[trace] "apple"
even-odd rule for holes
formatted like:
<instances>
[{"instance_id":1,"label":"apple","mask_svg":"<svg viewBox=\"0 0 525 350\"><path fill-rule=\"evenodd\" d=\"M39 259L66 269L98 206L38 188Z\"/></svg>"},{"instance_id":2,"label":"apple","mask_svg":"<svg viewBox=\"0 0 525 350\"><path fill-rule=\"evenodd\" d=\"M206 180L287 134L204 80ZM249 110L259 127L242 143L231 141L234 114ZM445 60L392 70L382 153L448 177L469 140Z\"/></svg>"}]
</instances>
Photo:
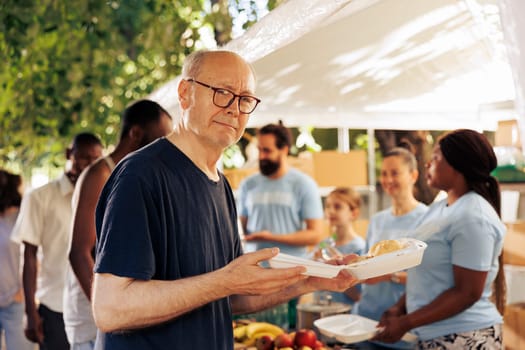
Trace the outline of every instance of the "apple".
<instances>
[{"instance_id":1,"label":"apple","mask_svg":"<svg viewBox=\"0 0 525 350\"><path fill-rule=\"evenodd\" d=\"M275 339L274 340L274 346L280 349L283 348L289 347L293 347L294 343L293 338L289 335L291 334L283 333L278 335L277 335Z\"/></svg>"},{"instance_id":2,"label":"apple","mask_svg":"<svg viewBox=\"0 0 525 350\"><path fill-rule=\"evenodd\" d=\"M296 350L313 350L311 347L307 346L301 346Z\"/></svg>"},{"instance_id":3,"label":"apple","mask_svg":"<svg viewBox=\"0 0 525 350\"><path fill-rule=\"evenodd\" d=\"M272 338L268 335L263 335L255 340L255 345L257 349L258 350L273 350L274 346L274 344Z\"/></svg>"},{"instance_id":4,"label":"apple","mask_svg":"<svg viewBox=\"0 0 525 350\"><path fill-rule=\"evenodd\" d=\"M316 340L316 344L315 345L314 350L324 350L326 349L324 345L320 340Z\"/></svg>"},{"instance_id":5,"label":"apple","mask_svg":"<svg viewBox=\"0 0 525 350\"><path fill-rule=\"evenodd\" d=\"M317 339L316 333L313 330L309 329L301 329L296 332L295 336L294 343L297 347L306 346L307 346L313 349L315 347Z\"/></svg>"},{"instance_id":6,"label":"apple","mask_svg":"<svg viewBox=\"0 0 525 350\"><path fill-rule=\"evenodd\" d=\"M292 332L289 333L289 334L293 342L295 340L295 336L296 332L294 331Z\"/></svg>"}]
</instances>

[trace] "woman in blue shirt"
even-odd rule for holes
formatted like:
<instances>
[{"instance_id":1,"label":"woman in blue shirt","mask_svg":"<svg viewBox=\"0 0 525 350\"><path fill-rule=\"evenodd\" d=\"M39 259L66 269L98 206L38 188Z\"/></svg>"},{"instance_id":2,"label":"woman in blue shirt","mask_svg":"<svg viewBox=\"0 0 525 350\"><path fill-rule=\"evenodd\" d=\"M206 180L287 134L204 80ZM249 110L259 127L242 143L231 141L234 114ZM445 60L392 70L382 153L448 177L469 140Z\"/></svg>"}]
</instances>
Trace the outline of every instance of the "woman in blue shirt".
<instances>
[{"instance_id":1,"label":"woman in blue shirt","mask_svg":"<svg viewBox=\"0 0 525 350\"><path fill-rule=\"evenodd\" d=\"M395 239L404 237L417 226L418 221L427 211L428 207L414 198L414 187L419 175L416 159L412 153L404 148L393 148L384 155L381 167L380 182L384 193L390 197L392 203L391 207L379 212L372 217L369 224L366 239L367 249L371 248L374 244L382 240ZM371 319L379 321L381 315L405 293L406 272L399 272L367 280L362 286L361 299L354 308L352 312ZM386 346L399 349L411 349L415 345L401 341L394 344L361 344L361 347L368 349L380 349Z\"/></svg>"},{"instance_id":2,"label":"woman in blue shirt","mask_svg":"<svg viewBox=\"0 0 525 350\"><path fill-rule=\"evenodd\" d=\"M415 237L428 243L421 265L409 270L405 296L383 314L380 323L384 328L375 339L387 342L398 341L405 332L410 331L419 336L418 349L476 349L482 344L485 349L500 349L502 345L501 327L505 287L501 258L505 228L499 217L500 211L500 194L498 181L489 174L498 165L493 149L486 137L476 131L461 129L444 135L434 148L431 160L428 164L427 184L447 192L448 198L433 204L415 231Z\"/></svg>"}]
</instances>

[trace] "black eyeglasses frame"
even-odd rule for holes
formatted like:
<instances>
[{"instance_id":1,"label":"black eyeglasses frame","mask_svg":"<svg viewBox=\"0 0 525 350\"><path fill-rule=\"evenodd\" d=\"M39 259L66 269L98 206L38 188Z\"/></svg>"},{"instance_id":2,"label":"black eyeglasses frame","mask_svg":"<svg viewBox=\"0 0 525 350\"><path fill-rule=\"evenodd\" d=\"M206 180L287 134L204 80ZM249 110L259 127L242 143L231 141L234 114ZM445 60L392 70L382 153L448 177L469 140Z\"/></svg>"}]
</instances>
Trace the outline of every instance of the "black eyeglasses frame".
<instances>
[{"instance_id":1,"label":"black eyeglasses frame","mask_svg":"<svg viewBox=\"0 0 525 350\"><path fill-rule=\"evenodd\" d=\"M224 108L228 108L234 102L237 97L238 99L238 107L240 112L244 114L251 114L255 110L257 106L261 101L260 99L254 96L250 95L239 95L228 89L224 88L215 87L197 80L192 78L184 79L189 82L196 83L204 87L211 89L214 93L212 101L217 107ZM227 104L228 105L220 105L214 100L218 90L219 91L221 90L226 91L233 95L233 96ZM256 102L252 109L248 112L241 110L241 98L250 98L255 100Z\"/></svg>"}]
</instances>

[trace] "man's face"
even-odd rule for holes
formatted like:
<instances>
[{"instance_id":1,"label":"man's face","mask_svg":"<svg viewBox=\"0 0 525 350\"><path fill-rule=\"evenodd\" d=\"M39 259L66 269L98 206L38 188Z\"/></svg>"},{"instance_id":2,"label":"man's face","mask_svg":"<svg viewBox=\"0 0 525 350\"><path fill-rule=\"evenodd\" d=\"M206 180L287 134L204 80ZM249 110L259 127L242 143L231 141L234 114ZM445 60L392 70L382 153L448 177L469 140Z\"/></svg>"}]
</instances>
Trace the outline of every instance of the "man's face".
<instances>
[{"instance_id":1,"label":"man's face","mask_svg":"<svg viewBox=\"0 0 525 350\"><path fill-rule=\"evenodd\" d=\"M266 134L264 135L258 135L257 140L258 140L259 160L259 168L261 173L266 176L270 176L276 173L280 168L282 164L283 159L287 154L287 148L279 149L276 145L276 137L272 134Z\"/></svg>"},{"instance_id":2,"label":"man's face","mask_svg":"<svg viewBox=\"0 0 525 350\"><path fill-rule=\"evenodd\" d=\"M173 129L173 123L172 119L167 116L166 114L162 113L159 119L156 123L150 123L145 130L141 142L140 140L139 148L143 147L148 144L161 137L168 135Z\"/></svg>"},{"instance_id":3,"label":"man's face","mask_svg":"<svg viewBox=\"0 0 525 350\"><path fill-rule=\"evenodd\" d=\"M71 151L69 158L71 162L71 170L67 173L74 182L82 171L97 159L102 156L102 146L98 144L91 144L87 145L80 145Z\"/></svg>"},{"instance_id":4,"label":"man's face","mask_svg":"<svg viewBox=\"0 0 525 350\"><path fill-rule=\"evenodd\" d=\"M237 97L229 107L223 108L216 106L213 102L214 91L197 83L182 81L179 90L179 99L184 110L183 121L186 128L196 135L200 142L207 144L213 148L223 149L237 142L244 132L249 115L239 112ZM237 56L225 53L217 53L217 54L206 57L200 71L194 79L214 87L227 89L237 95L241 94L255 96L255 79L249 66Z\"/></svg>"}]
</instances>

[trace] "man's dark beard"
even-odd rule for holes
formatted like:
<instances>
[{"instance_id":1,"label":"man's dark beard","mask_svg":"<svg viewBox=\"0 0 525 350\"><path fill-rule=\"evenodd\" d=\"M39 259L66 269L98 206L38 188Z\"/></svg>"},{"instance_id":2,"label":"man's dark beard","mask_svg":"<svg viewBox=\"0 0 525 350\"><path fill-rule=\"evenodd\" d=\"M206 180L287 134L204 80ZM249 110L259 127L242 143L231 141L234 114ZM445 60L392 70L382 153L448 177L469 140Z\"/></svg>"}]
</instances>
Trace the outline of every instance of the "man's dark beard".
<instances>
[{"instance_id":1,"label":"man's dark beard","mask_svg":"<svg viewBox=\"0 0 525 350\"><path fill-rule=\"evenodd\" d=\"M280 167L281 164L280 161L273 162L273 161L265 159L266 160L260 160L259 163L259 167L260 171L263 175L268 176L272 175L277 172L277 171Z\"/></svg>"}]
</instances>

